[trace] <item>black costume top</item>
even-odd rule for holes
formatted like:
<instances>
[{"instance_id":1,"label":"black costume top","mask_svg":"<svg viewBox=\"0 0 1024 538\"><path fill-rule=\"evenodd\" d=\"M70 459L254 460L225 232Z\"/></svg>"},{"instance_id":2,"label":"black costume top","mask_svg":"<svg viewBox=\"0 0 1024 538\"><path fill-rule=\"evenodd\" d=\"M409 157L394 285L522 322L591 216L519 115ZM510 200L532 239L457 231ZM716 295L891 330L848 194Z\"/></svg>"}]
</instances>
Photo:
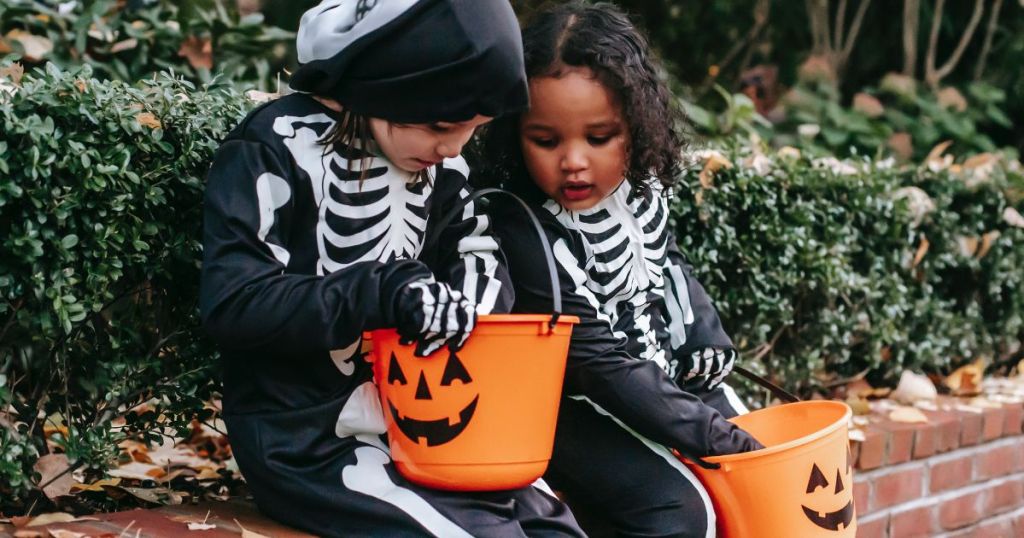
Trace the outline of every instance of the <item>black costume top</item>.
<instances>
[{"instance_id":1,"label":"black costume top","mask_svg":"<svg viewBox=\"0 0 1024 538\"><path fill-rule=\"evenodd\" d=\"M370 366L359 358L361 332L394 325L396 296L405 283L435 275L477 302L479 313L507 309L513 299L502 255L489 231L489 221L472 203L441 233L438 247L422 253L422 242L432 225L453 203L468 195L467 168L462 158L449 159L420 182L385 159L351 146L324 147L319 141L338 119L338 115L306 94L291 94L253 111L229 136L215 157L206 193L201 298L203 324L221 347L224 365L224 404L226 413L247 413L302 408L341 398L371 378ZM364 163L368 172L360 178Z\"/></svg>"},{"instance_id":2,"label":"black costume top","mask_svg":"<svg viewBox=\"0 0 1024 538\"><path fill-rule=\"evenodd\" d=\"M668 209L664 198L656 193L634 196L625 182L611 195L587 211L568 211L550 199L540 198L532 185L522 193L533 205L552 246L562 290L563 313L581 318L573 330L565 383L565 395L589 400L644 437L695 456L744 451L759 448L755 441L693 395L680 389L673 380L681 360L707 348L732 348L715 311L701 285L690 275L668 227ZM546 266L538 261L539 240L528 232L528 219L517 205L502 202L495 207L495 229L507 258L516 296L515 312L549 312L552 304L550 282Z\"/></svg>"}]
</instances>

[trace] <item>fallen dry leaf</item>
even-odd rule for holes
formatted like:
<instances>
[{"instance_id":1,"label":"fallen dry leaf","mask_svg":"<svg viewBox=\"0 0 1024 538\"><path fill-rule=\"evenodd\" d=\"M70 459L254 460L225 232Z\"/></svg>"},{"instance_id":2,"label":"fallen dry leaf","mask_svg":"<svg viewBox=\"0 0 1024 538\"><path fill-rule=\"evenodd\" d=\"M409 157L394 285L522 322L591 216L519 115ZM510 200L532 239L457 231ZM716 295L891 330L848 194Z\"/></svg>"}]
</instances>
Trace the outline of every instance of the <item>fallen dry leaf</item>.
<instances>
[{"instance_id":1,"label":"fallen dry leaf","mask_svg":"<svg viewBox=\"0 0 1024 538\"><path fill-rule=\"evenodd\" d=\"M870 405L866 399L854 396L851 396L846 399L845 403L849 406L855 415L868 415L871 411Z\"/></svg>"},{"instance_id":2,"label":"fallen dry leaf","mask_svg":"<svg viewBox=\"0 0 1024 538\"><path fill-rule=\"evenodd\" d=\"M960 254L965 257L973 257L978 250L979 242L978 237L956 236L957 243Z\"/></svg>"},{"instance_id":3,"label":"fallen dry leaf","mask_svg":"<svg viewBox=\"0 0 1024 538\"><path fill-rule=\"evenodd\" d=\"M1003 213L1003 221L1012 226L1020 228L1024 228L1024 218L1014 207L1006 207Z\"/></svg>"},{"instance_id":4,"label":"fallen dry leaf","mask_svg":"<svg viewBox=\"0 0 1024 538\"><path fill-rule=\"evenodd\" d=\"M110 51L113 54L115 54L123 51L135 49L138 45L138 40L135 38L130 38L125 40L115 43L111 46Z\"/></svg>"},{"instance_id":5,"label":"fallen dry leaf","mask_svg":"<svg viewBox=\"0 0 1024 538\"><path fill-rule=\"evenodd\" d=\"M1000 236L1000 232L997 230L993 230L982 235L981 244L976 254L977 259L982 259L989 251L992 245Z\"/></svg>"},{"instance_id":6,"label":"fallen dry leaf","mask_svg":"<svg viewBox=\"0 0 1024 538\"><path fill-rule=\"evenodd\" d=\"M90 535L82 533L61 529L47 529L47 532L49 532L52 538L85 538Z\"/></svg>"},{"instance_id":7,"label":"fallen dry leaf","mask_svg":"<svg viewBox=\"0 0 1024 538\"><path fill-rule=\"evenodd\" d=\"M193 531L202 531L211 530L217 528L217 525L198 522L188 522L187 525L188 530Z\"/></svg>"},{"instance_id":8,"label":"fallen dry leaf","mask_svg":"<svg viewBox=\"0 0 1024 538\"><path fill-rule=\"evenodd\" d=\"M936 388L930 379L926 376L906 370L902 372L897 388L892 393L893 399L908 404L913 404L921 400L935 400L938 395Z\"/></svg>"},{"instance_id":9,"label":"fallen dry leaf","mask_svg":"<svg viewBox=\"0 0 1024 538\"><path fill-rule=\"evenodd\" d=\"M23 55L26 60L34 63L42 61L53 49L54 46L51 40L45 37L35 35L20 29L14 29L9 32L5 36L7 40L20 43L24 51Z\"/></svg>"},{"instance_id":10,"label":"fallen dry leaf","mask_svg":"<svg viewBox=\"0 0 1024 538\"><path fill-rule=\"evenodd\" d=\"M57 523L65 523L77 521L93 520L97 520L96 518L88 517L76 517L71 514L60 512L56 512L54 513L50 513L42 514L31 519L25 526L28 527L42 526Z\"/></svg>"},{"instance_id":11,"label":"fallen dry leaf","mask_svg":"<svg viewBox=\"0 0 1024 538\"><path fill-rule=\"evenodd\" d=\"M158 118L153 114L149 112L141 112L136 115L136 120L139 124L139 125L153 129L158 129L162 127L162 124Z\"/></svg>"},{"instance_id":12,"label":"fallen dry leaf","mask_svg":"<svg viewBox=\"0 0 1024 538\"><path fill-rule=\"evenodd\" d=\"M944 383L951 391L954 396L974 396L979 394L982 386L985 363L984 359L980 358L973 362L959 368L945 378Z\"/></svg>"},{"instance_id":13,"label":"fallen dry leaf","mask_svg":"<svg viewBox=\"0 0 1024 538\"><path fill-rule=\"evenodd\" d=\"M927 423L928 419L926 415L918 409L913 407L902 406L890 412L888 417L890 421L905 423Z\"/></svg>"},{"instance_id":14,"label":"fallen dry leaf","mask_svg":"<svg viewBox=\"0 0 1024 538\"><path fill-rule=\"evenodd\" d=\"M68 470L70 466L69 460L65 454L49 454L41 457L32 468L41 475L39 485L45 485L42 492L50 499L69 494L76 481Z\"/></svg>"},{"instance_id":15,"label":"fallen dry leaf","mask_svg":"<svg viewBox=\"0 0 1024 538\"><path fill-rule=\"evenodd\" d=\"M138 480L152 480L160 477L166 474L165 470L159 466L151 464L133 461L133 462L123 465L109 471L108 473L111 477Z\"/></svg>"},{"instance_id":16,"label":"fallen dry leaf","mask_svg":"<svg viewBox=\"0 0 1024 538\"><path fill-rule=\"evenodd\" d=\"M926 237L922 236L914 257L912 264L912 267L917 267L923 259L927 253L929 248L930 244Z\"/></svg>"},{"instance_id":17,"label":"fallen dry leaf","mask_svg":"<svg viewBox=\"0 0 1024 538\"><path fill-rule=\"evenodd\" d=\"M94 482L90 484L85 484L77 483L71 486L71 492L84 491L90 491L103 492L105 486L109 487L118 486L121 482L121 478L113 478L111 479L105 479Z\"/></svg>"},{"instance_id":18,"label":"fallen dry leaf","mask_svg":"<svg viewBox=\"0 0 1024 538\"><path fill-rule=\"evenodd\" d=\"M186 58L193 68L212 69L213 65L212 43L209 38L202 38L193 35L186 38L182 43L178 52L178 56Z\"/></svg>"},{"instance_id":19,"label":"fallen dry leaf","mask_svg":"<svg viewBox=\"0 0 1024 538\"><path fill-rule=\"evenodd\" d=\"M713 187L713 179L714 173L721 169L728 169L733 167L732 163L725 157L719 153L713 151L708 154L702 170L699 175L700 185L706 189Z\"/></svg>"},{"instance_id":20,"label":"fallen dry leaf","mask_svg":"<svg viewBox=\"0 0 1024 538\"><path fill-rule=\"evenodd\" d=\"M240 522L236 519L234 519L235 522L241 530L241 534L242 538L270 538L262 534L249 530L242 526Z\"/></svg>"},{"instance_id":21,"label":"fallen dry leaf","mask_svg":"<svg viewBox=\"0 0 1024 538\"><path fill-rule=\"evenodd\" d=\"M0 67L0 78L8 78L14 85L19 86L23 77L24 71L24 67L19 63L14 63L4 67Z\"/></svg>"}]
</instances>

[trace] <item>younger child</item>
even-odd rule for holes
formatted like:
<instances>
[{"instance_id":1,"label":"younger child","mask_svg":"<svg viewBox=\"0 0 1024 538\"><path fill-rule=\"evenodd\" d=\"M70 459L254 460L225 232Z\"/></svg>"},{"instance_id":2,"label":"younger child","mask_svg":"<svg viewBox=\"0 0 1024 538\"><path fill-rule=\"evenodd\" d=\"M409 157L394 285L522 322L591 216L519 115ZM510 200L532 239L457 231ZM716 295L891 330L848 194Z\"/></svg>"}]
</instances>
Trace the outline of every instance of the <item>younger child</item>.
<instances>
[{"instance_id":1,"label":"younger child","mask_svg":"<svg viewBox=\"0 0 1024 538\"><path fill-rule=\"evenodd\" d=\"M417 342L421 357L445 345L460 346L474 326L476 315L510 307L512 297L505 266L487 220L472 203L442 232L437 251L423 252L423 239L447 209L468 195L466 162L458 155L477 127L498 116L527 106L527 94L518 26L507 0L328 0L304 13L298 33L299 68L291 83L297 92L253 111L220 147L210 172L205 204L201 304L204 325L220 346L224 368L224 411L235 456L259 507L270 516L321 536L578 536L582 534L566 507L548 492L533 488L480 494L429 490L410 483L397 473L387 449L383 416L369 365L359 357L362 331L395 326L404 338Z\"/></svg>"},{"instance_id":2,"label":"younger child","mask_svg":"<svg viewBox=\"0 0 1024 538\"><path fill-rule=\"evenodd\" d=\"M485 149L501 184L534 204L547 232L560 273L563 313L579 316L582 321L574 328L554 450L547 479L572 500L609 519L617 536L714 536L716 519L708 494L696 478L671 452L673 448L692 458L759 449L762 445L724 418L745 411L732 392L720 385L732 366L736 353L702 287L690 275L669 228L665 190L677 175L681 145L675 130L671 93L660 78L646 41L614 5L571 3L542 13L524 30L523 39L530 94L530 110L492 124ZM515 204L496 206L495 224L516 290L515 312L543 312L552 306L547 268L536 262L537 239L525 232L529 223Z\"/></svg>"}]
</instances>

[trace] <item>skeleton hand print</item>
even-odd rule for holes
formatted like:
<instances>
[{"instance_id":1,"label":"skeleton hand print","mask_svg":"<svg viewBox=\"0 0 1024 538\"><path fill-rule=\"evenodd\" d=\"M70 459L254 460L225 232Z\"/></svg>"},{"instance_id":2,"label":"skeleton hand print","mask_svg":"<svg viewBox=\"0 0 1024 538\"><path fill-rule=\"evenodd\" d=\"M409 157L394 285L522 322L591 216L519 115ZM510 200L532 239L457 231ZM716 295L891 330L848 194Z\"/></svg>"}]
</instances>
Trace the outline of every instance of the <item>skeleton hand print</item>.
<instances>
[{"instance_id":1,"label":"skeleton hand print","mask_svg":"<svg viewBox=\"0 0 1024 538\"><path fill-rule=\"evenodd\" d=\"M417 342L416 355L422 357L429 355L449 343L456 351L463 345L476 323L476 307L458 291L451 288L448 284L431 279L418 281L407 285L399 295L397 313L399 334L405 344Z\"/></svg>"},{"instance_id":2,"label":"skeleton hand print","mask_svg":"<svg viewBox=\"0 0 1024 538\"><path fill-rule=\"evenodd\" d=\"M680 365L682 371L681 378L687 380L699 376L706 376L707 380L703 385L704 390L709 391L714 390L728 375L732 371L737 355L735 349L724 349L707 348L693 352L685 363Z\"/></svg>"}]
</instances>

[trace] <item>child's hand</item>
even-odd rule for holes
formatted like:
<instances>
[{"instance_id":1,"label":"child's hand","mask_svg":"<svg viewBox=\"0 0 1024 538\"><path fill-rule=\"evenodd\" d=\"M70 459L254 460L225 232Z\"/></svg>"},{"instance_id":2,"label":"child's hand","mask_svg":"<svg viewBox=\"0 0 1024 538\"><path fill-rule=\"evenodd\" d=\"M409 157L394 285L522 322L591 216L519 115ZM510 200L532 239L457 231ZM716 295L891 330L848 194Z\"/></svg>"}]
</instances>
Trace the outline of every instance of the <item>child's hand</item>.
<instances>
[{"instance_id":1,"label":"child's hand","mask_svg":"<svg viewBox=\"0 0 1024 538\"><path fill-rule=\"evenodd\" d=\"M713 390L720 385L732 370L736 359L736 352L732 349L717 349L708 347L702 350L695 351L683 365L681 379L686 380L699 376L704 376L708 379L703 385L704 390L709 391Z\"/></svg>"},{"instance_id":2,"label":"child's hand","mask_svg":"<svg viewBox=\"0 0 1024 538\"><path fill-rule=\"evenodd\" d=\"M447 344L458 350L465 342L475 325L477 316L475 305L464 298L462 293L453 289L445 282L436 282L431 278L413 282L405 286L399 296L397 329L403 344L417 342L415 355L422 357L427 356Z\"/></svg>"}]
</instances>

